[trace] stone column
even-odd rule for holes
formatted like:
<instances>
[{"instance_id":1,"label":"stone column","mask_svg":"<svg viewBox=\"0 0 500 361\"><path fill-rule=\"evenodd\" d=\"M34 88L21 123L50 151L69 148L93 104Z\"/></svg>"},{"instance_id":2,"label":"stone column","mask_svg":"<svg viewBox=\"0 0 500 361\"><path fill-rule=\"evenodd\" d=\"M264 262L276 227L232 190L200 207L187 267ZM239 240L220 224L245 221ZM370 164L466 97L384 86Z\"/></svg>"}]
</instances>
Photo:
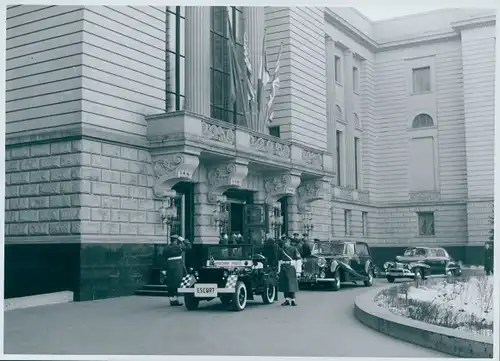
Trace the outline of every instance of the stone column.
<instances>
[{"instance_id":1,"label":"stone column","mask_svg":"<svg viewBox=\"0 0 500 361\"><path fill-rule=\"evenodd\" d=\"M197 114L208 117L210 116L210 53L211 40L210 37L210 6L186 6L185 15L185 109Z\"/></svg>"},{"instance_id":2,"label":"stone column","mask_svg":"<svg viewBox=\"0 0 500 361\"><path fill-rule=\"evenodd\" d=\"M252 68L252 82L256 90L257 87L261 58L262 60L263 41L265 26L265 8L261 6L260 7L254 6L246 6L244 9L246 32L248 39L248 48L250 61ZM255 130L267 134L267 127L263 124L258 123Z\"/></svg>"},{"instance_id":3,"label":"stone column","mask_svg":"<svg viewBox=\"0 0 500 361\"><path fill-rule=\"evenodd\" d=\"M327 36L325 40L326 54L326 85L327 107L327 149L332 155L333 164L332 168L336 174L337 167L336 160L337 160L336 147L336 126L335 115L336 101L335 66L335 43L331 37ZM339 177L338 173L335 177Z\"/></svg>"},{"instance_id":4,"label":"stone column","mask_svg":"<svg viewBox=\"0 0 500 361\"><path fill-rule=\"evenodd\" d=\"M344 50L344 90L345 94L344 96L345 118L347 123L345 140L346 170L346 186L353 189L355 186L355 177L354 173L355 169L354 164L355 157L354 156L354 132L355 128L353 116L353 52L349 49Z\"/></svg>"},{"instance_id":5,"label":"stone column","mask_svg":"<svg viewBox=\"0 0 500 361\"><path fill-rule=\"evenodd\" d=\"M214 225L214 217L215 205L210 204L208 201L208 187L206 183L196 183L194 189L194 243L218 243L218 230Z\"/></svg>"}]
</instances>

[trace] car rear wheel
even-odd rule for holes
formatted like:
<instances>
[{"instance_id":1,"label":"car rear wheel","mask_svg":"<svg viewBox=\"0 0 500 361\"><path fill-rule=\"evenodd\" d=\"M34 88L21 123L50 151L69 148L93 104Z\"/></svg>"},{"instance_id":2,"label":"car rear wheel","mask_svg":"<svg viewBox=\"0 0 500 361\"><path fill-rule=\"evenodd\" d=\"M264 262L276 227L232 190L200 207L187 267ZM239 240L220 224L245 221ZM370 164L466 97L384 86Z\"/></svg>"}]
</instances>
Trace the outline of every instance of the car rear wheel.
<instances>
[{"instance_id":1,"label":"car rear wheel","mask_svg":"<svg viewBox=\"0 0 500 361\"><path fill-rule=\"evenodd\" d=\"M369 287L373 285L374 273L372 269L371 268L368 272L368 279L364 281L364 285L367 287Z\"/></svg>"},{"instance_id":2,"label":"car rear wheel","mask_svg":"<svg viewBox=\"0 0 500 361\"><path fill-rule=\"evenodd\" d=\"M271 285L267 285L265 288L264 292L262 295L262 297L264 304L271 304L275 301L276 295L276 287Z\"/></svg>"},{"instance_id":3,"label":"car rear wheel","mask_svg":"<svg viewBox=\"0 0 500 361\"><path fill-rule=\"evenodd\" d=\"M393 283L395 282L395 278L392 276L387 276L386 278L389 283Z\"/></svg>"},{"instance_id":4,"label":"car rear wheel","mask_svg":"<svg viewBox=\"0 0 500 361\"><path fill-rule=\"evenodd\" d=\"M199 304L199 300L198 300L193 296L195 295L187 294L184 297L184 302L187 309L191 311L191 310L195 310L198 308Z\"/></svg>"},{"instance_id":5,"label":"car rear wheel","mask_svg":"<svg viewBox=\"0 0 500 361\"><path fill-rule=\"evenodd\" d=\"M232 300L231 305L233 310L236 311L241 311L245 309L247 302L247 289L244 283L240 281L238 281L235 287L235 292L232 296Z\"/></svg>"},{"instance_id":6,"label":"car rear wheel","mask_svg":"<svg viewBox=\"0 0 500 361\"><path fill-rule=\"evenodd\" d=\"M332 283L332 290L334 291L338 291L340 288L340 271L337 269L334 273L334 279L335 279Z\"/></svg>"}]
</instances>

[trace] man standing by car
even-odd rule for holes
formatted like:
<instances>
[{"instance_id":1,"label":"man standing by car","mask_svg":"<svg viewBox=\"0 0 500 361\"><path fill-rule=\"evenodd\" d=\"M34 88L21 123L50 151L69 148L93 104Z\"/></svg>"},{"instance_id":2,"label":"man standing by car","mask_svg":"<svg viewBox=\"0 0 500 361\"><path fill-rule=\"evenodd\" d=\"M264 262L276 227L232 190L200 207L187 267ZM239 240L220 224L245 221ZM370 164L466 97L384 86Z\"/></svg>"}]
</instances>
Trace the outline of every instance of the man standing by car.
<instances>
[{"instance_id":1,"label":"man standing by car","mask_svg":"<svg viewBox=\"0 0 500 361\"><path fill-rule=\"evenodd\" d=\"M178 295L177 290L181 283L184 273L183 253L183 249L179 241L179 235L172 235L170 238L170 243L164 250L163 255L166 261L167 277L166 284L171 306L180 306L183 304L178 299Z\"/></svg>"},{"instance_id":2,"label":"man standing by car","mask_svg":"<svg viewBox=\"0 0 500 361\"><path fill-rule=\"evenodd\" d=\"M488 240L485 244L484 266L484 269L486 273L486 275L491 275L493 272L494 250L493 252L493 242L489 241Z\"/></svg>"},{"instance_id":3,"label":"man standing by car","mask_svg":"<svg viewBox=\"0 0 500 361\"><path fill-rule=\"evenodd\" d=\"M294 265L296 261L301 259L297 248L291 245L291 240L287 238L285 241L284 247L280 250L281 267L279 277L279 290L284 293L285 300L282 304L282 306L297 306L295 294L298 290L298 285L296 269Z\"/></svg>"},{"instance_id":4,"label":"man standing by car","mask_svg":"<svg viewBox=\"0 0 500 361\"><path fill-rule=\"evenodd\" d=\"M189 240L185 239L181 236L180 235L177 239L177 242L180 247L181 247L182 253L182 260L184 272L184 276L187 272L186 271L186 255L190 252L192 248L191 244Z\"/></svg>"}]
</instances>

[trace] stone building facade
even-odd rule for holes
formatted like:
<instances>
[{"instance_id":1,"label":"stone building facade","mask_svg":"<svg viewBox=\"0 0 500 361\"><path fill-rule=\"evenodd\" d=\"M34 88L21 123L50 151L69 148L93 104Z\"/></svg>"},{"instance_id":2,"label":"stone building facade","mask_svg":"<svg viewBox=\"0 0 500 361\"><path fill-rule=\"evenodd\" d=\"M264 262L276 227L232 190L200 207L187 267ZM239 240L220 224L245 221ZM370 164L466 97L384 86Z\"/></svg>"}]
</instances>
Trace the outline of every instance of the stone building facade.
<instances>
[{"instance_id":1,"label":"stone building facade","mask_svg":"<svg viewBox=\"0 0 500 361\"><path fill-rule=\"evenodd\" d=\"M187 237L198 245L216 242L222 229L242 232L247 239L260 239L264 233L309 232L312 238L363 239L369 243L379 264L411 244L445 246L456 258L476 263L479 247L488 235L493 196L493 160L495 17L486 11L446 10L373 23L351 8L313 8L233 7L227 13L225 8L189 7L21 6L7 7L6 258L6 298L64 290L74 290L77 301L129 294L145 283L159 246L166 242L166 229ZM253 70L259 69L264 32L271 73L282 46L279 92L271 128L243 123L241 100L228 106L226 17L229 12L239 52L246 31ZM175 217L164 223L165 208Z\"/></svg>"}]
</instances>

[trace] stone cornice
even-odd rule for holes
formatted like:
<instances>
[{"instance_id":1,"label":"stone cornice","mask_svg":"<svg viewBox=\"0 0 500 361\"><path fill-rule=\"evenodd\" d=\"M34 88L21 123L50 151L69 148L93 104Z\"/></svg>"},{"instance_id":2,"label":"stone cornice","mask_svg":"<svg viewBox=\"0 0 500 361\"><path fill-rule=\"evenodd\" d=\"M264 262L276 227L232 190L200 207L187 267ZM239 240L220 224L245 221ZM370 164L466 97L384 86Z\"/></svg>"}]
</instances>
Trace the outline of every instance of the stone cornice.
<instances>
[{"instance_id":1,"label":"stone cornice","mask_svg":"<svg viewBox=\"0 0 500 361\"><path fill-rule=\"evenodd\" d=\"M324 14L325 21L331 24L349 36L355 41L369 50L374 53L400 48L446 41L459 38L461 31L467 29L492 26L496 24L496 15L490 15L454 22L450 24L452 31L448 28L442 30L420 35L410 35L395 39L384 41L376 41L369 36L360 31L355 27L331 10L326 8ZM330 37L327 33L326 37Z\"/></svg>"},{"instance_id":2,"label":"stone cornice","mask_svg":"<svg viewBox=\"0 0 500 361\"><path fill-rule=\"evenodd\" d=\"M496 15L489 15L453 22L451 24L452 28L458 33L464 30L467 30L475 28L486 27L491 27L496 25Z\"/></svg>"}]
</instances>

